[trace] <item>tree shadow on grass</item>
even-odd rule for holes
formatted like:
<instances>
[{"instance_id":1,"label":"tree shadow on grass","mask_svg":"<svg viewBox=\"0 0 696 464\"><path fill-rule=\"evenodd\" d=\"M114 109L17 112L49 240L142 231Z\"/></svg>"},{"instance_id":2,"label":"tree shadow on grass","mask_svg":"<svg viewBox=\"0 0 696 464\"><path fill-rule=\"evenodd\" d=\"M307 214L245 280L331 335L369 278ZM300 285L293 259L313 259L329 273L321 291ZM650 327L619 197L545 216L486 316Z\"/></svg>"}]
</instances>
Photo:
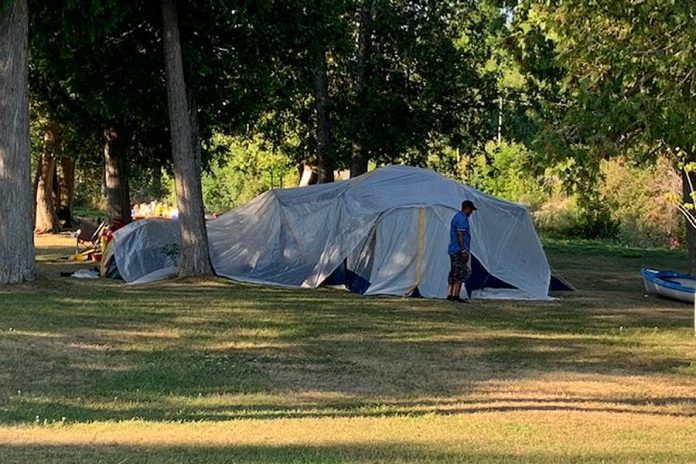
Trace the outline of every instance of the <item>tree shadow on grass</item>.
<instances>
[{"instance_id":1,"label":"tree shadow on grass","mask_svg":"<svg viewBox=\"0 0 696 464\"><path fill-rule=\"evenodd\" d=\"M577 293L558 303L513 302L481 302L464 307L441 301L401 298L368 298L331 290L291 290L215 282L193 285L174 282L136 287L68 282L65 289L54 285L37 291L14 293L0 303L4 320L0 338L0 346L7 354L0 362L0 423L32 422L35 416L57 420L64 416L76 421L142 418L148 420L225 420L250 416L242 407L261 417L317 417L374 414L364 408L379 410L371 400L378 397L389 414L422 414L419 402L390 412L390 399L409 397L469 395L476 386L491 380L523 379L556 372L621 376L668 374L693 370L694 359L671 347L656 348L640 331L669 330L688 324L688 311L673 310L666 306L646 307L642 297L606 298L608 291ZM270 405L176 406L165 401L168 395L188 397L240 394L290 395L299 391L323 392L353 399L342 405L325 400L313 405ZM519 401L508 406L479 404L466 408L434 407L431 412L449 414L492 410L537 409L541 406ZM628 412L619 399L594 399L593 410ZM578 410L571 402L548 405L549 409ZM133 405L108 406L116 397ZM621 333L619 327L632 328L638 336ZM694 405L680 400L686 411Z\"/></svg>"},{"instance_id":2,"label":"tree shadow on grass","mask_svg":"<svg viewBox=\"0 0 696 464\"><path fill-rule=\"evenodd\" d=\"M26 424L34 421L23 412L29 410L38 417L38 422L59 423L64 419L69 423L77 423L97 421L118 421L141 420L152 422L212 422L240 420L366 418L444 416L487 413L524 412L566 412L597 413L692 418L696 417L696 400L692 397L645 397L641 398L597 397L590 396L569 398L513 397L502 396L492 398L426 401L421 399L375 402L361 401L346 403L335 402L331 403L317 402L300 406L258 402L254 404L229 404L217 406L202 406L172 407L165 402L147 404L143 403L127 406L122 403L112 409L103 405L97 406L80 405L71 400L55 399L45 404L24 403L26 408L13 410L3 409L0 413L0 422L4 424Z\"/></svg>"}]
</instances>

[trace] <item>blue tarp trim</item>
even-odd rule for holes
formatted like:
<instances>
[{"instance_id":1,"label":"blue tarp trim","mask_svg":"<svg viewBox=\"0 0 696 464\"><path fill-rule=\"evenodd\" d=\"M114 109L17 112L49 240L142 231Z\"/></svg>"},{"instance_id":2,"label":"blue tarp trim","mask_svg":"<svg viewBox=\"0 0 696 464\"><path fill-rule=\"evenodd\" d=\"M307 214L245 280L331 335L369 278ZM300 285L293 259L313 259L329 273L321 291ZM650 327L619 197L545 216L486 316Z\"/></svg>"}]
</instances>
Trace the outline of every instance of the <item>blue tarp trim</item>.
<instances>
[{"instance_id":1,"label":"blue tarp trim","mask_svg":"<svg viewBox=\"0 0 696 464\"><path fill-rule=\"evenodd\" d=\"M345 261L321 284L328 286L343 285L354 293L364 294L372 283L351 270L347 269L347 265ZM489 273L476 257L472 257L472 274L466 282L467 291L470 297L472 291L484 288L517 288L498 278ZM552 276L549 288L550 291L557 291L574 290L560 280ZM417 287L413 292L411 296L421 296Z\"/></svg>"},{"instance_id":2,"label":"blue tarp trim","mask_svg":"<svg viewBox=\"0 0 696 464\"><path fill-rule=\"evenodd\" d=\"M327 286L344 285L352 292L360 294L364 294L371 284L371 282L354 272L348 269L345 261L321 284Z\"/></svg>"}]
</instances>

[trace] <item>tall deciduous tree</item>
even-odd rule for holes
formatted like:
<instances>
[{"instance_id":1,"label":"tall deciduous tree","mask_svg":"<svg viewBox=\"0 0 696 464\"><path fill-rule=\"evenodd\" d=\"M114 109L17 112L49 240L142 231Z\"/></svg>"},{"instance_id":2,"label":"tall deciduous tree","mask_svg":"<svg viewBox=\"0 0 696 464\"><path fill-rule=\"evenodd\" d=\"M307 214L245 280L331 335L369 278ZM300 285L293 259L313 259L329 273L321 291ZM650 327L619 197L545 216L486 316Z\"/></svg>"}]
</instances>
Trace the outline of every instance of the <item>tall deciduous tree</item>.
<instances>
[{"instance_id":1,"label":"tall deciduous tree","mask_svg":"<svg viewBox=\"0 0 696 464\"><path fill-rule=\"evenodd\" d=\"M0 1L0 284L15 283L34 279L34 249L32 228L33 218L29 123L28 78L28 21L27 0L15 0L14 2Z\"/></svg>"},{"instance_id":2,"label":"tall deciduous tree","mask_svg":"<svg viewBox=\"0 0 696 464\"><path fill-rule=\"evenodd\" d=\"M594 175L601 159L618 154L630 155L636 162L651 160L658 153L672 155L675 162L696 160L696 55L693 44L696 39L696 2L645 2L638 0L619 1L565 0L552 1L528 0L521 5L530 21L538 24L546 39L554 44L557 55L556 60L563 70L561 82L564 94L549 106L559 117L548 120L542 146L550 153L565 157L569 154L576 158L579 174ZM691 270L696 273L696 231L690 225L687 233Z\"/></svg>"},{"instance_id":3,"label":"tall deciduous tree","mask_svg":"<svg viewBox=\"0 0 696 464\"><path fill-rule=\"evenodd\" d=\"M32 32L31 49L32 108L39 114L58 122L65 140L64 152L83 165L99 162L105 167L107 207L115 219L126 220L130 218L128 167L159 167L165 163L169 135L166 129L166 98L161 61L161 44L157 32L160 26L161 9L146 2L134 1L124 5L113 0L94 1L88 6L68 0L56 0L52 2L37 2L30 15Z\"/></svg>"},{"instance_id":4,"label":"tall deciduous tree","mask_svg":"<svg viewBox=\"0 0 696 464\"><path fill-rule=\"evenodd\" d=\"M327 72L326 51L320 51L314 69L316 128L317 151L318 183L326 183L334 181L334 175L335 163L333 151L332 129L330 113L331 108L329 92L329 82Z\"/></svg>"},{"instance_id":5,"label":"tall deciduous tree","mask_svg":"<svg viewBox=\"0 0 696 464\"><path fill-rule=\"evenodd\" d=\"M396 2L384 0L346 0L329 2L292 2L293 8L284 11L284 20L272 26L277 35L286 39L282 43L285 53L277 57L278 70L273 74L284 78L278 92L281 97L274 101L269 117L281 121L271 128L278 133L288 133L288 128L299 138L298 163L315 161L311 156L319 151L315 119L305 117L316 99L315 74L308 74L306 70L314 70L318 51L328 51L327 73L330 95L331 136L335 167L351 169L353 176L366 171L369 160L379 164L399 162L424 165L435 138L467 152L478 146L483 146L489 135L488 111L495 110L495 78L484 69L490 55L485 26L487 19L477 13L477 2L462 2L451 0L416 0L408 2Z\"/></svg>"},{"instance_id":6,"label":"tall deciduous tree","mask_svg":"<svg viewBox=\"0 0 696 464\"><path fill-rule=\"evenodd\" d=\"M368 155L363 141L367 132L365 113L367 109L367 93L366 84L369 80L372 60L372 39L373 29L372 20L374 0L363 0L359 12L356 67L355 86L355 125L351 138L351 157L350 176L354 177L367 172L368 164Z\"/></svg>"},{"instance_id":7,"label":"tall deciduous tree","mask_svg":"<svg viewBox=\"0 0 696 464\"><path fill-rule=\"evenodd\" d=\"M179 264L179 276L203 275L212 273L205 222L202 195L199 150L195 145L192 121L195 117L195 109L189 108L184 73L177 8L175 0L162 0L162 31L165 61L165 70L168 101L174 175L181 234L181 252Z\"/></svg>"},{"instance_id":8,"label":"tall deciduous tree","mask_svg":"<svg viewBox=\"0 0 696 464\"><path fill-rule=\"evenodd\" d=\"M104 130L104 142L103 149L105 172L104 181L106 189L107 205L111 218L128 223L131 219L130 194L128 174L128 158L129 138L125 128L120 125L112 125Z\"/></svg>"}]
</instances>

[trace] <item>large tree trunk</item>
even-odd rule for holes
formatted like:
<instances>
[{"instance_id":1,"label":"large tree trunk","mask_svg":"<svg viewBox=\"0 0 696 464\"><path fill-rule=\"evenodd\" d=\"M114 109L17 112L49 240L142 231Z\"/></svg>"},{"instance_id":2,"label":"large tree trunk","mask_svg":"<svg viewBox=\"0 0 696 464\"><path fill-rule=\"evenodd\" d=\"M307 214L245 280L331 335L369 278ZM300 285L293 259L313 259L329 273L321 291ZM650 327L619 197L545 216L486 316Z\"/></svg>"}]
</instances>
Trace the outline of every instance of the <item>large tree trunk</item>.
<instances>
[{"instance_id":1,"label":"large tree trunk","mask_svg":"<svg viewBox=\"0 0 696 464\"><path fill-rule=\"evenodd\" d=\"M51 233L55 233L61 230L56 212L54 200L55 158L56 148L59 142L56 128L52 125L47 126L44 136L44 151L39 162L35 195L35 224L34 231L36 234Z\"/></svg>"},{"instance_id":2,"label":"large tree trunk","mask_svg":"<svg viewBox=\"0 0 696 464\"><path fill-rule=\"evenodd\" d=\"M316 129L318 165L318 183L334 182L334 163L332 149L332 140L330 116L328 83L326 54L324 51L319 58L317 66L314 72L315 82Z\"/></svg>"},{"instance_id":3,"label":"large tree trunk","mask_svg":"<svg viewBox=\"0 0 696 464\"><path fill-rule=\"evenodd\" d=\"M351 142L351 162L350 177L355 177L367 172L369 158L364 145L366 130L365 113L367 109L366 94L366 83L369 76L372 51L372 8L373 0L363 0L360 12L358 39L357 74L355 83L356 95L356 111L355 118L357 126L352 135Z\"/></svg>"},{"instance_id":4,"label":"large tree trunk","mask_svg":"<svg viewBox=\"0 0 696 464\"><path fill-rule=\"evenodd\" d=\"M195 119L195 113L190 111L188 105L180 41L177 10L175 0L162 0L163 40L165 59L165 72L167 89L174 174L181 235L181 253L179 263L179 276L186 276L212 274L212 266L210 261L202 195L200 160L198 156L200 152L195 143L194 135L195 128L191 126Z\"/></svg>"},{"instance_id":5,"label":"large tree trunk","mask_svg":"<svg viewBox=\"0 0 696 464\"><path fill-rule=\"evenodd\" d=\"M104 144L103 151L105 166L105 180L107 204L108 211L112 220L116 220L127 222L131 222L130 194L128 176L128 162L127 158L128 154L128 139L125 129L117 125L115 125L104 130Z\"/></svg>"},{"instance_id":6,"label":"large tree trunk","mask_svg":"<svg viewBox=\"0 0 696 464\"><path fill-rule=\"evenodd\" d=\"M12 4L0 9L0 284L14 283L33 280L35 276L34 260L33 225L33 203L31 173L29 121L28 78L28 23L27 0L15 0Z\"/></svg>"},{"instance_id":7,"label":"large tree trunk","mask_svg":"<svg viewBox=\"0 0 696 464\"><path fill-rule=\"evenodd\" d=\"M688 266L689 273L692 275L696 275L696 229L686 220L686 240L687 244ZM691 185L696 186L696 172L692 172L686 173L686 171L682 171L683 199L684 203L692 204L693 200L691 197L692 190ZM692 182L689 184L689 179L687 179L687 174Z\"/></svg>"},{"instance_id":8,"label":"large tree trunk","mask_svg":"<svg viewBox=\"0 0 696 464\"><path fill-rule=\"evenodd\" d=\"M58 196L59 200L56 206L58 218L62 221L65 227L72 227L74 224L73 209L75 178L75 163L73 159L63 155L60 160L60 166L58 178Z\"/></svg>"}]
</instances>

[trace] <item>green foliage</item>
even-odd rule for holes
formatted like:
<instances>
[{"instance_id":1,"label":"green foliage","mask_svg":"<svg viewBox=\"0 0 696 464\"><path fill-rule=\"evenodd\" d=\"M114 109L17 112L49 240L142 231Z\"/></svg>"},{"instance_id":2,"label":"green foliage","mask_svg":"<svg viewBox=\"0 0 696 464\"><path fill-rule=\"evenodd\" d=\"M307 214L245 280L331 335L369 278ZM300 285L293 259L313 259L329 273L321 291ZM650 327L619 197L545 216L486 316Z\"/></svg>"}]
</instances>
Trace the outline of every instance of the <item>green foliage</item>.
<instances>
[{"instance_id":1,"label":"green foliage","mask_svg":"<svg viewBox=\"0 0 696 464\"><path fill-rule=\"evenodd\" d=\"M505 142L498 144L490 141L485 148L485 152L471 159L468 174L465 179L469 184L497 197L527 204L533 209L537 209L549 196L548 187L543 186L546 181L543 176L534 176L532 163L534 158L533 154L521 144Z\"/></svg>"},{"instance_id":2,"label":"green foliage","mask_svg":"<svg viewBox=\"0 0 696 464\"><path fill-rule=\"evenodd\" d=\"M569 196L556 192L537 210L533 212L533 218L537 228L544 234L549 236L572 237L574 233L581 221L576 196Z\"/></svg>"},{"instance_id":3,"label":"green foliage","mask_svg":"<svg viewBox=\"0 0 696 464\"><path fill-rule=\"evenodd\" d=\"M696 37L693 19L696 9L695 2L646 2L639 0L597 2L592 0L549 1L543 0L523 1L523 10L538 26L546 40L554 44L555 60L562 68L560 94L547 102L557 116L546 121L547 130L542 138L549 151L565 157L569 152L578 157L586 164L598 165L600 160L612 155L627 155L641 161L652 158L657 154L680 147L692 158L696 144L693 90L696 80L693 70L694 57L691 45Z\"/></svg>"},{"instance_id":4,"label":"green foliage","mask_svg":"<svg viewBox=\"0 0 696 464\"><path fill-rule=\"evenodd\" d=\"M167 128L166 94L162 77L162 52L156 28L149 26L155 21L159 23L158 10L145 2L129 2L128 8L111 0L95 0L86 4L72 0L62 0L53 2L35 2L30 9L31 50L30 85L33 111L58 126L67 155L75 159L79 170L84 165L102 164L103 130L114 126L128 142L130 164L138 169L164 165L168 159L169 139Z\"/></svg>"},{"instance_id":5,"label":"green foliage","mask_svg":"<svg viewBox=\"0 0 696 464\"><path fill-rule=\"evenodd\" d=\"M681 247L684 241L683 223L680 219L677 200L681 187L679 175L666 157L658 158L655 163L640 166L624 157L603 162L600 171L601 175L592 195L567 194L557 185L551 197L533 213L538 228L547 234L572 237L610 239L625 245L652 247Z\"/></svg>"},{"instance_id":6,"label":"green foliage","mask_svg":"<svg viewBox=\"0 0 696 464\"><path fill-rule=\"evenodd\" d=\"M591 194L581 196L581 203L579 209L579 221L575 228L569 231L569 236L591 239L613 239L617 238L619 227L619 222L612 217L612 213L607 205L603 196L595 191Z\"/></svg>"},{"instance_id":7,"label":"green foliage","mask_svg":"<svg viewBox=\"0 0 696 464\"><path fill-rule=\"evenodd\" d=\"M171 243L161 247L162 252L166 255L171 258L178 258L180 254L181 248L180 244L178 243Z\"/></svg>"},{"instance_id":8,"label":"green foliage","mask_svg":"<svg viewBox=\"0 0 696 464\"><path fill-rule=\"evenodd\" d=\"M602 163L599 173L592 184L578 191L566 188L569 176L576 175L577 167L573 159L545 169L541 175L535 174L536 155L520 144L505 142L498 144L490 142L482 154L464 159L461 169L457 168L458 154L454 150L441 148L437 156L432 157L430 166L457 177L491 195L528 205L538 228L546 234L593 239L609 239L636 246L680 246L684 238L675 198L680 192L680 178L667 157L661 157L654 163L642 166L623 158Z\"/></svg>"},{"instance_id":9,"label":"green foliage","mask_svg":"<svg viewBox=\"0 0 696 464\"><path fill-rule=\"evenodd\" d=\"M213 145L216 151L222 153L204 174L202 179L204 202L208 210L221 213L245 203L266 190L291 185L297 185L297 178L292 168L290 157L283 152L272 147L258 135L251 140L217 134L213 138Z\"/></svg>"},{"instance_id":10,"label":"green foliage","mask_svg":"<svg viewBox=\"0 0 696 464\"><path fill-rule=\"evenodd\" d=\"M684 228L679 216L678 208L672 199L681 192L681 179L667 158L661 157L654 163L641 168L624 158L605 162L602 169L605 179L600 189L615 221L619 222L618 237L621 242L644 246L675 246L684 241Z\"/></svg>"},{"instance_id":11,"label":"green foliage","mask_svg":"<svg viewBox=\"0 0 696 464\"><path fill-rule=\"evenodd\" d=\"M557 191L532 214L538 229L547 235L565 237L587 239L607 239L616 240L620 223L612 217L611 211L606 206L601 196L597 194L580 196L575 194L569 196L561 192Z\"/></svg>"},{"instance_id":12,"label":"green foliage","mask_svg":"<svg viewBox=\"0 0 696 464\"><path fill-rule=\"evenodd\" d=\"M284 16L268 34L278 38L282 52L273 75L277 77L266 118L258 122L257 126L267 139L279 145L288 132L300 139L290 154L298 162L314 162L316 142L314 138L314 82L310 73L317 50L328 50L329 91L331 99L332 131L337 167L345 167L350 163L351 137L357 132L364 132L363 145L370 158L380 164L399 162L425 166L431 142L434 138L445 139L449 145L465 150L482 146L489 137L491 128L487 117L495 92L495 77L483 67L490 54L490 48L485 39L488 17L477 14L477 5L467 2L422 0L407 2L374 0L372 14L372 57L366 65L365 94L363 101L358 101L355 82L359 67L355 39L357 32L356 15L363 1L336 1L276 3L275 7L283 9ZM267 21L261 28L271 27Z\"/></svg>"},{"instance_id":13,"label":"green foliage","mask_svg":"<svg viewBox=\"0 0 696 464\"><path fill-rule=\"evenodd\" d=\"M327 53L336 166L349 164L351 136L365 132L362 142L372 162L419 164L460 179L493 195L529 205L541 229L586 237L610 237L629 244L665 244L682 240L673 204L680 203L684 212L693 211L693 204L661 199L665 192L678 197L678 179L669 165L681 160L687 170L693 168L696 127L694 55L696 2L544 0L458 2L454 0L372 1L372 55L365 67L365 99L358 102L355 79L360 68L356 40L361 0L243 2L238 0L181 3L181 27L190 97L198 108L205 167L203 186L207 209L222 212L239 205L270 188L294 184L296 165L315 160L313 70L319 53ZM35 3L31 9L32 146L40 151L42 120L60 125L66 152L78 160L78 203L95 206L101 193L101 129L109 123L123 124L131 138L132 189L135 202L172 196L172 180L166 174L169 148L157 3L132 2L125 6L110 0ZM648 209L643 205L658 198L658 208ZM602 162L618 155L627 158L613 163ZM492 143L499 130L503 143Z\"/></svg>"}]
</instances>

